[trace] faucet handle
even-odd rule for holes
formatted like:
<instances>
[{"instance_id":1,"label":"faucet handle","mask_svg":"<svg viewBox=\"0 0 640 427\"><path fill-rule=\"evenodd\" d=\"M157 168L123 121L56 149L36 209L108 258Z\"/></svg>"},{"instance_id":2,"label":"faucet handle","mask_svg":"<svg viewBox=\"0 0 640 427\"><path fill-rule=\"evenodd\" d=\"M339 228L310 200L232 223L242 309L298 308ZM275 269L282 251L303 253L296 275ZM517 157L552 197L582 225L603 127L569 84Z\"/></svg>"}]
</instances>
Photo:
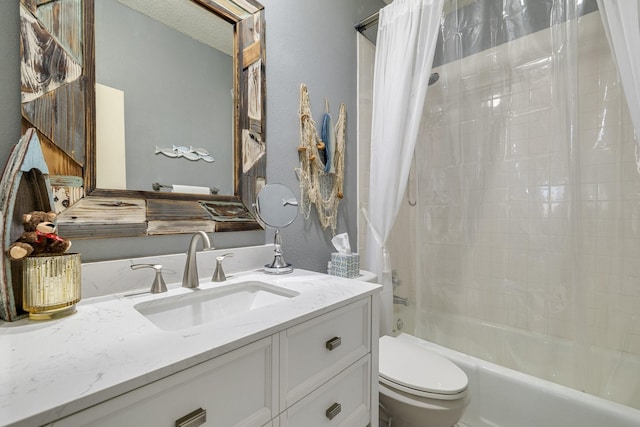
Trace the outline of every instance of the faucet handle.
<instances>
[{"instance_id":1,"label":"faucet handle","mask_svg":"<svg viewBox=\"0 0 640 427\"><path fill-rule=\"evenodd\" d=\"M167 288L164 280L162 274L162 265L158 264L133 264L129 266L133 270L144 268L151 268L155 270L155 277L150 290L151 293L160 293L167 292Z\"/></svg>"},{"instance_id":2,"label":"faucet handle","mask_svg":"<svg viewBox=\"0 0 640 427\"><path fill-rule=\"evenodd\" d=\"M232 257L234 253L229 253L216 257L216 268L211 281L216 282L221 282L226 280L226 276L223 270L222 263L223 260L227 257Z\"/></svg>"}]
</instances>

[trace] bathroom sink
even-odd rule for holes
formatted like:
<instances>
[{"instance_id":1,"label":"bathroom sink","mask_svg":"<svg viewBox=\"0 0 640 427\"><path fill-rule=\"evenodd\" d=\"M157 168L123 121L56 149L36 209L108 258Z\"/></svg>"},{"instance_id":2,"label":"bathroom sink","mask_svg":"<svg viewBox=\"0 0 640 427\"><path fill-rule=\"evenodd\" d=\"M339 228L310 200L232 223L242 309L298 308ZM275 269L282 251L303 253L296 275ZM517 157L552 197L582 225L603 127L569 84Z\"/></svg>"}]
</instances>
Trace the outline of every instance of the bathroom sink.
<instances>
[{"instance_id":1,"label":"bathroom sink","mask_svg":"<svg viewBox=\"0 0 640 427\"><path fill-rule=\"evenodd\" d=\"M187 294L181 294L139 303L133 307L162 330L179 330L202 324L240 316L254 310L300 295L296 292L259 281L246 281L209 289L194 289Z\"/></svg>"}]
</instances>

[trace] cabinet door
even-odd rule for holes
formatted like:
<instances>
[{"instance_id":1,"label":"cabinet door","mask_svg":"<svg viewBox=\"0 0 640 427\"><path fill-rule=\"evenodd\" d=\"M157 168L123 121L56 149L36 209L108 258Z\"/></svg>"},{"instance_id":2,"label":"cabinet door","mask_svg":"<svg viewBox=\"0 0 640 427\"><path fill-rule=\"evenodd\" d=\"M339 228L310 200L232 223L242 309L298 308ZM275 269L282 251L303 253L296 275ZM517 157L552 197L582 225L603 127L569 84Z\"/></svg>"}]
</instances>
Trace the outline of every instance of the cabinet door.
<instances>
[{"instance_id":1,"label":"cabinet door","mask_svg":"<svg viewBox=\"0 0 640 427\"><path fill-rule=\"evenodd\" d=\"M260 427L268 424L276 413L277 405L273 404L274 388L277 384L277 346L273 346L278 339L269 337L145 386L53 423L54 427L88 426L109 427L138 426L161 427L174 427L177 420L199 409L206 411L206 421L203 426L248 427Z\"/></svg>"},{"instance_id":2,"label":"cabinet door","mask_svg":"<svg viewBox=\"0 0 640 427\"><path fill-rule=\"evenodd\" d=\"M280 350L281 360L280 369L282 377L280 388L280 411L290 406L368 353L371 348L371 308L370 299L366 298L330 312L288 329L280 334Z\"/></svg>"},{"instance_id":3,"label":"cabinet door","mask_svg":"<svg viewBox=\"0 0 640 427\"><path fill-rule=\"evenodd\" d=\"M370 369L371 357L367 355L346 369L338 375L284 412L280 418L280 427L363 427L370 423L370 394L371 390L370 383Z\"/></svg>"}]
</instances>

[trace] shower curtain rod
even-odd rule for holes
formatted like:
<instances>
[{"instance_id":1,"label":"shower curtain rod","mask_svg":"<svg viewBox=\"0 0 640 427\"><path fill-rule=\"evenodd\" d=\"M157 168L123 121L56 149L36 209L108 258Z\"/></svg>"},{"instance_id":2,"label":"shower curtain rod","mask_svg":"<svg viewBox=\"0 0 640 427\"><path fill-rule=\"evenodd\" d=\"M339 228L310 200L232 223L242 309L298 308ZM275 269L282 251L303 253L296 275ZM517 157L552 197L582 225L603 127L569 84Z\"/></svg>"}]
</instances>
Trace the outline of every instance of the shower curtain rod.
<instances>
[{"instance_id":1,"label":"shower curtain rod","mask_svg":"<svg viewBox=\"0 0 640 427\"><path fill-rule=\"evenodd\" d=\"M376 12L360 21L355 27L355 29L359 32L365 31L367 29L378 22L379 16L379 11Z\"/></svg>"}]
</instances>

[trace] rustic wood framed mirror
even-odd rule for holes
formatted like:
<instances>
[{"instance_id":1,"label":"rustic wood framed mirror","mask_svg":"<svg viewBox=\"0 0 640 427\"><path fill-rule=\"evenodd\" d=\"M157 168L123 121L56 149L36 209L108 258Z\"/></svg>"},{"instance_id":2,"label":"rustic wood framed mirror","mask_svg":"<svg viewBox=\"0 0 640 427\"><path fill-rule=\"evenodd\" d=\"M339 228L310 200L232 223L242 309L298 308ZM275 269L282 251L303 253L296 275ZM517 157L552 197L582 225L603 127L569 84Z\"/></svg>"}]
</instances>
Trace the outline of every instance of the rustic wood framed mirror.
<instances>
[{"instance_id":1,"label":"rustic wood framed mirror","mask_svg":"<svg viewBox=\"0 0 640 427\"><path fill-rule=\"evenodd\" d=\"M191 77L152 86L158 90L147 95L151 103L170 105L173 109L169 119L159 120L168 127L152 133L161 125L148 125L132 139L127 133L127 148L117 162L108 163L96 143L98 123L96 113L96 58L96 30L105 18L96 15L97 0L21 0L22 129L36 128L44 152L57 211L60 234L70 238L97 238L189 233L197 230L212 231L236 231L260 229L252 208L256 195L265 184L266 168L265 36L264 7L255 0L109 0L120 7L133 9L133 13L144 13L144 9L164 10L164 6L184 5L191 11L185 14L169 9L164 18L167 23L186 19L186 27L197 27L205 33L211 28L208 18L213 17L228 24L230 36L230 63L228 110L222 120L231 122L231 131L218 132L216 128L190 136L189 127L201 131L214 116L186 114L167 96L170 91L184 93ZM167 171L176 166L196 171L195 177L186 182L151 174L144 186L119 185L100 179L104 171L111 173L125 162L129 171L152 170L154 163L160 162L159 170ZM160 49L165 64L191 68L203 68L207 65L168 56L166 42ZM150 76L137 66L123 66L121 72L135 77L133 87L147 84ZM205 144L220 139L229 141L230 154L218 156ZM229 182L221 185L212 180L213 168L221 169L228 161L234 164L228 168ZM143 158L131 158L128 149L131 140L143 147ZM130 105L121 101L120 107L126 111L120 124L137 124L141 119L128 117ZM178 184L186 184L189 189L206 187L213 189L207 194L180 192ZM121 145L107 138L107 153L112 154ZM124 37L125 44L114 48L117 56L133 40ZM116 87L125 99L133 98L132 91ZM177 128L180 133L163 141L158 140ZM217 77L206 68L203 73L213 82ZM187 122L177 122L177 116L187 116ZM198 107L194 111L201 113L208 107ZM217 194L218 186L229 189ZM113 122L103 128L114 129ZM150 31L138 31L148 37Z\"/></svg>"}]
</instances>

